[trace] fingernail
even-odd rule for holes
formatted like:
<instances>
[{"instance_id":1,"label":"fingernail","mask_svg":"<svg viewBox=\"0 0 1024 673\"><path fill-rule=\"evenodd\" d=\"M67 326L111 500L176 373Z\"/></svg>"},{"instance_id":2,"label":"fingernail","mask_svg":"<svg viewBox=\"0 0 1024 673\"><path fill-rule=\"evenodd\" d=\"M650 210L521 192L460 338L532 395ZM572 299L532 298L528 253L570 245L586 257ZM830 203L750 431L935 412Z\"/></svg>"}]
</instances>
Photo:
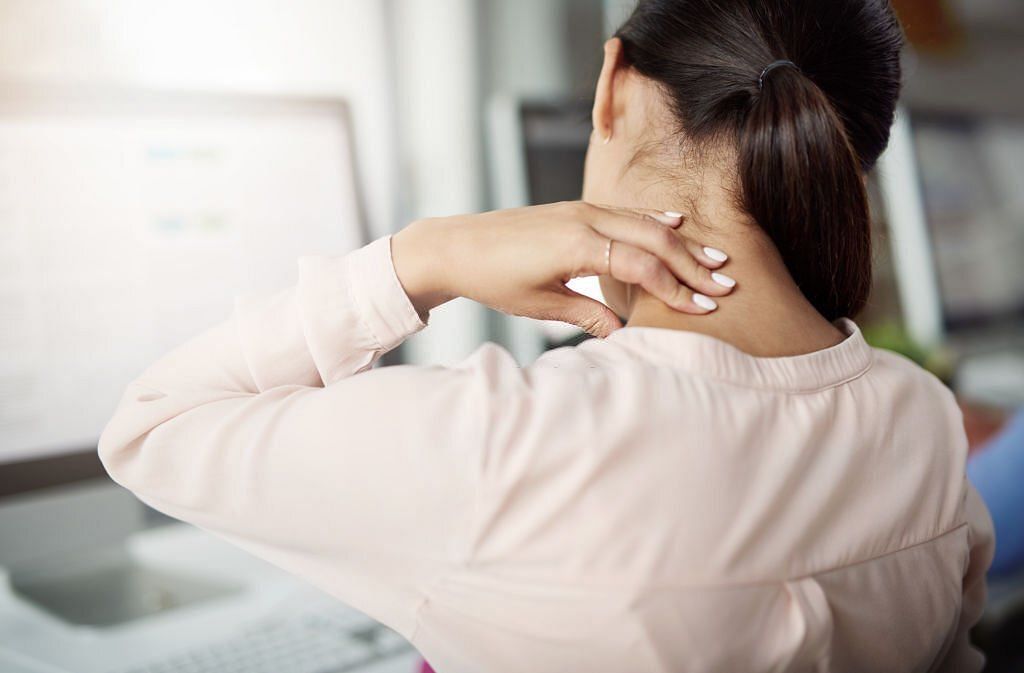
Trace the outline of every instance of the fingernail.
<instances>
[{"instance_id":1,"label":"fingernail","mask_svg":"<svg viewBox=\"0 0 1024 673\"><path fill-rule=\"evenodd\" d=\"M727 288L732 288L736 286L736 281L732 278L724 274L715 272L711 274L712 280L716 283Z\"/></svg>"},{"instance_id":2,"label":"fingernail","mask_svg":"<svg viewBox=\"0 0 1024 673\"><path fill-rule=\"evenodd\" d=\"M704 247L703 250L704 254L711 259L717 262L724 262L728 259L728 255L722 251L718 249L711 247Z\"/></svg>"},{"instance_id":3,"label":"fingernail","mask_svg":"<svg viewBox=\"0 0 1024 673\"><path fill-rule=\"evenodd\" d=\"M661 213L657 213L653 216L661 223L672 228L678 228L681 224L682 220L682 216L680 213L670 212L665 212Z\"/></svg>"},{"instance_id":4,"label":"fingernail","mask_svg":"<svg viewBox=\"0 0 1024 673\"><path fill-rule=\"evenodd\" d=\"M699 293L695 293L692 298L693 302L699 307L709 311L715 310L718 306L716 302L709 297Z\"/></svg>"},{"instance_id":5,"label":"fingernail","mask_svg":"<svg viewBox=\"0 0 1024 673\"><path fill-rule=\"evenodd\" d=\"M665 224L675 229L681 226L684 217L682 213L671 211L665 211L663 215L665 219L662 220Z\"/></svg>"}]
</instances>

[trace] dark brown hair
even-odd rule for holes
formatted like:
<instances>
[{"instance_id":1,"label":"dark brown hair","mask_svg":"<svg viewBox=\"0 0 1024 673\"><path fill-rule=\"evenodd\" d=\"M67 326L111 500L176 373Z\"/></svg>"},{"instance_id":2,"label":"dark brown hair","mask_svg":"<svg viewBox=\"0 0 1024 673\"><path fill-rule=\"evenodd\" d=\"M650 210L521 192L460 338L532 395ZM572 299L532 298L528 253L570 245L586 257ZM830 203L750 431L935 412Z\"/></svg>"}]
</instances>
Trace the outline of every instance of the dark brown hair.
<instances>
[{"instance_id":1,"label":"dark brown hair","mask_svg":"<svg viewBox=\"0 0 1024 673\"><path fill-rule=\"evenodd\" d=\"M626 60L638 73L658 83L665 90L686 141L697 147L733 142L737 151L741 205L771 237L803 294L828 319L857 315L866 302L871 283L870 215L863 178L887 145L901 83L900 56L903 34L888 0L641 0L631 16L615 35L623 41ZM766 67L782 59L793 63L771 68L760 81Z\"/></svg>"}]
</instances>

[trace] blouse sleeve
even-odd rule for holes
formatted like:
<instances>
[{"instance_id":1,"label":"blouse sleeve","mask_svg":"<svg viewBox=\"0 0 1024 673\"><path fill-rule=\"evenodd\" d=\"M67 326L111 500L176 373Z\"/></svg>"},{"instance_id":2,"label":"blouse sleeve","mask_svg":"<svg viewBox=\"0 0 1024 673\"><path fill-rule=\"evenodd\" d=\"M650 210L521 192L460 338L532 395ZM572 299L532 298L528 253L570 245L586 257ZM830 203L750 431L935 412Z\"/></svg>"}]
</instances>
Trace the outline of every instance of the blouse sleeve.
<instances>
[{"instance_id":1,"label":"blouse sleeve","mask_svg":"<svg viewBox=\"0 0 1024 673\"><path fill-rule=\"evenodd\" d=\"M987 597L986 574L993 557L995 542L992 520L978 493L970 483L966 483L965 514L968 527L969 552L962 582L962 604L958 624L948 651L937 671L956 673L968 671L981 671L984 667L984 655L970 643L970 630L978 623L984 611Z\"/></svg>"},{"instance_id":2,"label":"blouse sleeve","mask_svg":"<svg viewBox=\"0 0 1024 673\"><path fill-rule=\"evenodd\" d=\"M459 559L473 502L480 427L478 403L486 388L480 366L370 368L378 357L424 326L401 286L391 263L390 239L384 238L345 256L302 258L297 287L267 298L238 301L232 317L163 357L129 385L100 440L99 453L111 476L156 509L219 534L315 584L408 636L427 586Z\"/></svg>"}]
</instances>

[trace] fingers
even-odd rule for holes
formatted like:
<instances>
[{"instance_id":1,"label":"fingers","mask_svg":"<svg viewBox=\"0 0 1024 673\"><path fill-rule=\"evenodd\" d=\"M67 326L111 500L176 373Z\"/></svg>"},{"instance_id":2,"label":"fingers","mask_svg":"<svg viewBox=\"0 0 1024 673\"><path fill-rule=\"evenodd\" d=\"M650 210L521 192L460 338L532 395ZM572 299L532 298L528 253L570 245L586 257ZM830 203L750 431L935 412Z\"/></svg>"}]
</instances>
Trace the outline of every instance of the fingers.
<instances>
[{"instance_id":1,"label":"fingers","mask_svg":"<svg viewBox=\"0 0 1024 673\"><path fill-rule=\"evenodd\" d=\"M677 279L698 293L706 296L717 297L728 295L736 287L736 282L724 273L714 271L723 265L726 258L724 254L713 248L700 245L685 238L671 226L663 224L649 211L619 209L615 210L596 207L590 218L590 227L608 238L643 250L659 258Z\"/></svg>"},{"instance_id":2,"label":"fingers","mask_svg":"<svg viewBox=\"0 0 1024 673\"><path fill-rule=\"evenodd\" d=\"M600 205L594 207L605 210L635 217L664 225L674 229L679 228L686 219L683 213L672 211L661 211L652 209L636 208L627 208L614 206Z\"/></svg>"},{"instance_id":3,"label":"fingers","mask_svg":"<svg viewBox=\"0 0 1024 673\"><path fill-rule=\"evenodd\" d=\"M725 252L713 247L703 245L688 238L684 238L684 244L692 256L696 259L706 268L714 270L722 267L728 260L728 256Z\"/></svg>"},{"instance_id":4,"label":"fingers","mask_svg":"<svg viewBox=\"0 0 1024 673\"><path fill-rule=\"evenodd\" d=\"M543 318L565 322L576 326L595 337L603 338L622 327L621 321L613 311L602 303L577 293L567 288L563 288L564 291L552 291L548 298L548 305L543 312Z\"/></svg>"},{"instance_id":5,"label":"fingers","mask_svg":"<svg viewBox=\"0 0 1024 673\"><path fill-rule=\"evenodd\" d=\"M686 285L682 284L661 259L650 252L621 241L614 241L611 249L609 274L614 278L625 283L639 285L670 307L681 312L700 315L715 311L718 306L716 301L704 293L696 292Z\"/></svg>"}]
</instances>

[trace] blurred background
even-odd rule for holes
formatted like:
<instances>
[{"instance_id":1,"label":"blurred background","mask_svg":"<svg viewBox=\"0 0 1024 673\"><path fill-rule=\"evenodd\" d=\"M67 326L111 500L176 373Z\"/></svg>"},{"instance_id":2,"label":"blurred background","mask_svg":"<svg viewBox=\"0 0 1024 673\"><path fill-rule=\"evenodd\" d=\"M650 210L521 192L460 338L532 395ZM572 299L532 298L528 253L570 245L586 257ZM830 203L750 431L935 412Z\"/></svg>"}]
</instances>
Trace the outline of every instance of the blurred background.
<instances>
[{"instance_id":1,"label":"blurred background","mask_svg":"<svg viewBox=\"0 0 1024 673\"><path fill-rule=\"evenodd\" d=\"M627 0L0 0L0 670L13 673L183 671L412 672L419 657L398 635L197 530L164 520L106 479L95 457L95 442L127 382L166 350L229 315L233 295L290 285L297 256L347 251L423 217L579 198L592 88L600 66L601 44L632 8ZM861 321L871 342L913 358L945 380L961 399L972 448L971 475L993 512L999 541L988 610L975 635L990 656L990 671L1024 671L1024 416L1024 111L1024 4L1017 0L896 0L911 43L905 56L906 90L890 148L870 180L878 238L875 293ZM488 339L504 344L524 364L546 349L582 338L569 327L508 318L459 300L434 312L430 327L388 357L391 362L455 363Z\"/></svg>"}]
</instances>

